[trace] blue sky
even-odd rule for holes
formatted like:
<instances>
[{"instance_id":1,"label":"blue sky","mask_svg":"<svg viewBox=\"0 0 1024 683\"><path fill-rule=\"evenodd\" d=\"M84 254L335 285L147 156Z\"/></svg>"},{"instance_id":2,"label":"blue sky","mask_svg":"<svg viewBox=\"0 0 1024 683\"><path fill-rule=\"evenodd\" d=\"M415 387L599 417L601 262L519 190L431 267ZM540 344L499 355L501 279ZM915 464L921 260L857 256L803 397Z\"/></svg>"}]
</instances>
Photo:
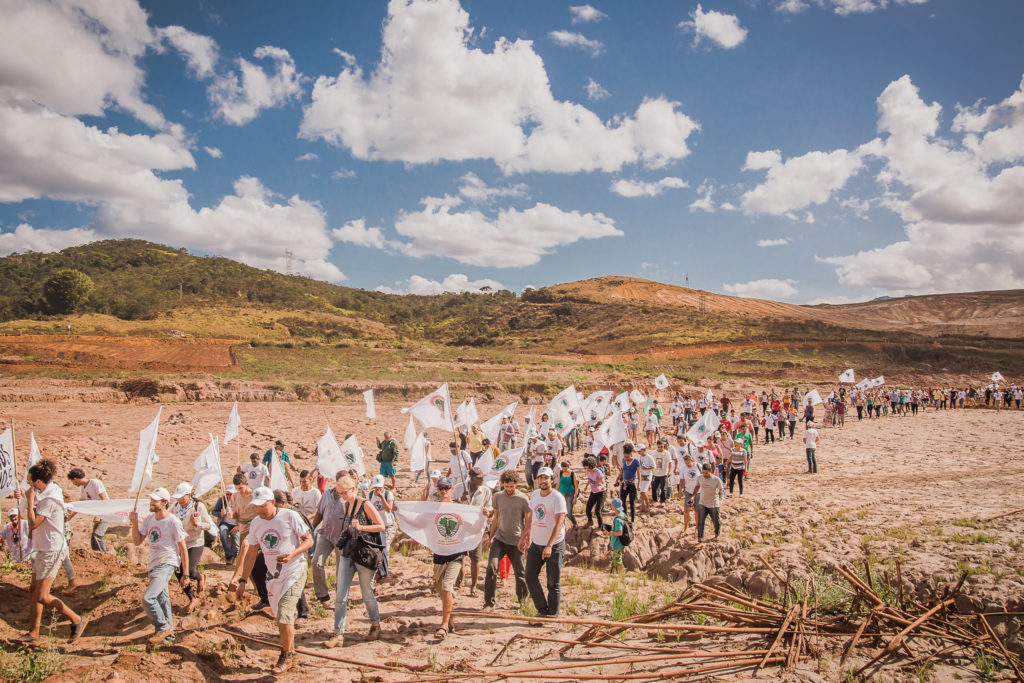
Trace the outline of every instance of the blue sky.
<instances>
[{"instance_id":1,"label":"blue sky","mask_svg":"<svg viewBox=\"0 0 1024 683\"><path fill-rule=\"evenodd\" d=\"M419 293L538 286L610 274L632 275L728 293L802 303L855 301L886 295L1024 287L1024 40L1024 4L1016 0L799 0L609 3L398 0L391 2L108 2L11 0L0 18L0 252L50 251L96 239L138 237L212 254L368 289Z\"/></svg>"}]
</instances>

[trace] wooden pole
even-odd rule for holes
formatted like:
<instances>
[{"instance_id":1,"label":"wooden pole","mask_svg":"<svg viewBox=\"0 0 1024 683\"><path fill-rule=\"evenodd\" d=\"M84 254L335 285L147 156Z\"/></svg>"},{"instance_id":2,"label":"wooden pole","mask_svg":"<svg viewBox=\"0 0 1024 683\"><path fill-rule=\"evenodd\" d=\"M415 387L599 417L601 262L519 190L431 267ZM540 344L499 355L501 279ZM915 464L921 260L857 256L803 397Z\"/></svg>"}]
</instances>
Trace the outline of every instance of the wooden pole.
<instances>
[{"instance_id":1,"label":"wooden pole","mask_svg":"<svg viewBox=\"0 0 1024 683\"><path fill-rule=\"evenodd\" d=\"M763 660L755 667L755 673L767 663L775 649L783 638L790 623L796 614L797 607L793 606L789 610L776 636L766 653Z\"/></svg>"},{"instance_id":2,"label":"wooden pole","mask_svg":"<svg viewBox=\"0 0 1024 683\"><path fill-rule=\"evenodd\" d=\"M636 650L645 652L678 653L681 657L685 655L689 657L709 657L742 654L759 654L759 651L736 651L713 653L701 652L676 648L648 646L622 643L603 643L587 641L581 643L573 640L551 637L522 634L517 634L512 638L538 641L543 642L564 643L589 647Z\"/></svg>"},{"instance_id":3,"label":"wooden pole","mask_svg":"<svg viewBox=\"0 0 1024 683\"><path fill-rule=\"evenodd\" d=\"M296 653L355 666L398 672L407 673L408 669L339 657L300 647L295 647ZM232 636L280 649L282 646L278 643L255 637L228 629L223 627L218 627L217 629Z\"/></svg>"},{"instance_id":4,"label":"wooden pole","mask_svg":"<svg viewBox=\"0 0 1024 683\"><path fill-rule=\"evenodd\" d=\"M608 620L570 618L562 617L532 617L517 615L472 611L458 611L457 614L470 617L487 619L521 621L535 623L555 623L581 625L589 625L634 628L643 628L657 630L692 631L714 633L773 633L775 629L758 627L725 627L691 624L650 624L631 622L623 622Z\"/></svg>"},{"instance_id":5,"label":"wooden pole","mask_svg":"<svg viewBox=\"0 0 1024 683\"><path fill-rule=\"evenodd\" d=\"M876 662L895 651L903 642L904 638L912 631L943 609L954 603L953 598L940 603L924 614L919 617L890 640L884 649L870 661L857 671L857 675L861 674Z\"/></svg>"},{"instance_id":6,"label":"wooden pole","mask_svg":"<svg viewBox=\"0 0 1024 683\"><path fill-rule=\"evenodd\" d=\"M838 668L841 673L844 669L844 665L852 654L861 637L875 614L874 610L871 610L856 632L848 648L842 657Z\"/></svg>"},{"instance_id":7,"label":"wooden pole","mask_svg":"<svg viewBox=\"0 0 1024 683\"><path fill-rule=\"evenodd\" d=\"M1024 508L1017 509L984 518L978 521L986 522L994 520L1003 517L1019 513L1024 512Z\"/></svg>"},{"instance_id":8,"label":"wooden pole","mask_svg":"<svg viewBox=\"0 0 1024 683\"><path fill-rule=\"evenodd\" d=\"M983 628L989 637L996 645L1014 671L1019 681L1024 681L1024 677L1019 667L989 624L984 616L980 614L976 616L983 626Z\"/></svg>"}]
</instances>

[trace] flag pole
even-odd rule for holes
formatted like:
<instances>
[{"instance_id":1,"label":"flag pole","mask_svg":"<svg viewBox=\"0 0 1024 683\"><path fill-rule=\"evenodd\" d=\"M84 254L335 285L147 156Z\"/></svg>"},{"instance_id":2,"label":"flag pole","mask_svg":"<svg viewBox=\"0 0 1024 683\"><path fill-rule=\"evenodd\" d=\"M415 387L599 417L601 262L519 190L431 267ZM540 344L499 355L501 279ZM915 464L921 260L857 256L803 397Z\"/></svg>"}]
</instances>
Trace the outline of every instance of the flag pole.
<instances>
[{"instance_id":1,"label":"flag pole","mask_svg":"<svg viewBox=\"0 0 1024 683\"><path fill-rule=\"evenodd\" d=\"M10 424L12 447L12 452L11 456L12 462L12 469L14 473L13 481L18 482L16 471L16 453L15 430L15 423L12 416Z\"/></svg>"}]
</instances>

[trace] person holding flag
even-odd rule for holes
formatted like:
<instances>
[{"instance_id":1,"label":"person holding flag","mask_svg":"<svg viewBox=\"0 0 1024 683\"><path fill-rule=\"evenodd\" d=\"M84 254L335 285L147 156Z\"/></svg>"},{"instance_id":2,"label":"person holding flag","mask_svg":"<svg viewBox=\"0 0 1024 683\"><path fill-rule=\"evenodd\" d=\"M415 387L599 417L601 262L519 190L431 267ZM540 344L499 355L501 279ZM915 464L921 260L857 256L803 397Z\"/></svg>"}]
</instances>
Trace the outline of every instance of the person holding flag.
<instances>
[{"instance_id":1,"label":"person holding flag","mask_svg":"<svg viewBox=\"0 0 1024 683\"><path fill-rule=\"evenodd\" d=\"M168 644L174 641L173 618L168 588L170 578L180 565L180 583L184 591L189 585L189 557L186 546L186 534L179 519L170 512L170 493L162 486L149 494L151 514L140 525L137 511L133 510L129 513L133 545L139 545L146 539L149 543L149 561L148 566L149 584L142 598L143 605L155 631L148 641L152 644Z\"/></svg>"},{"instance_id":2,"label":"person holding flag","mask_svg":"<svg viewBox=\"0 0 1024 683\"><path fill-rule=\"evenodd\" d=\"M269 473L273 463L275 451L277 451L278 458L288 484L288 489L282 490L289 490L295 486L292 478L290 457L285 450L285 445L282 440L278 439L273 446L264 453L262 459L262 463L268 470L268 481L270 477ZM252 487L252 482L249 483ZM258 487L253 486L254 489Z\"/></svg>"},{"instance_id":3,"label":"person holding flag","mask_svg":"<svg viewBox=\"0 0 1024 683\"><path fill-rule=\"evenodd\" d=\"M452 614L454 605L455 584L462 569L463 557L467 554L463 551L448 555L441 555L433 552L433 582L436 589L441 598L442 612L442 623L435 633L435 637L439 639L445 639L449 632L454 632L454 622ZM440 503L451 503L453 483L450 477L440 477L436 486Z\"/></svg>"},{"instance_id":4,"label":"person holding flag","mask_svg":"<svg viewBox=\"0 0 1024 683\"><path fill-rule=\"evenodd\" d=\"M82 489L81 500L110 500L103 482L96 477L91 478L87 477L84 469L75 467L68 472L68 479L75 485ZM93 519L92 534L90 540L90 548L95 551L106 552L105 535L109 527L108 523L97 517ZM68 518L74 518L74 512L69 512Z\"/></svg>"},{"instance_id":5,"label":"person holding flag","mask_svg":"<svg viewBox=\"0 0 1024 683\"><path fill-rule=\"evenodd\" d=\"M185 543L190 572L187 576L192 580L182 588L189 599L186 613L192 613L200 603L199 595L206 587L205 576L198 570L205 545L205 532L214 528L214 522L204 503L193 496L193 486L187 482L181 482L176 488L172 496L174 500L170 510L181 523L186 535ZM175 574L178 579L182 578L181 569L177 568Z\"/></svg>"},{"instance_id":6,"label":"person holding flag","mask_svg":"<svg viewBox=\"0 0 1024 683\"><path fill-rule=\"evenodd\" d=\"M32 644L38 641L44 608L54 608L72 622L70 641L74 642L81 636L88 622L86 618L78 615L62 601L50 594L50 588L57 573L70 553L64 533L66 515L62 490L53 480L56 473L56 465L50 460L44 459L28 469L29 488L25 494L16 486L14 494L17 499L25 498L28 527L31 532L34 551L32 557L32 576L30 586L30 629L20 640Z\"/></svg>"}]
</instances>

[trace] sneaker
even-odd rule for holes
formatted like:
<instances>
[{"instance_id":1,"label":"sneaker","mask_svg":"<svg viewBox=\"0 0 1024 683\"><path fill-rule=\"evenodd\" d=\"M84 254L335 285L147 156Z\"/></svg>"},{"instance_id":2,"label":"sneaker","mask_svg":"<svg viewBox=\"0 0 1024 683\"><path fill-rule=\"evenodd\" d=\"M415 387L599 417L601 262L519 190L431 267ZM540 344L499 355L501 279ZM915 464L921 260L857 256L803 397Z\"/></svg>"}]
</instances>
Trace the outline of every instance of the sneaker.
<instances>
[{"instance_id":1,"label":"sneaker","mask_svg":"<svg viewBox=\"0 0 1024 683\"><path fill-rule=\"evenodd\" d=\"M324 642L323 646L330 649L338 647L344 647L345 643L345 639L344 634L335 634L334 636Z\"/></svg>"},{"instance_id":2,"label":"sneaker","mask_svg":"<svg viewBox=\"0 0 1024 683\"><path fill-rule=\"evenodd\" d=\"M149 643L153 645L167 644L174 641L174 634L171 629L156 631L148 640Z\"/></svg>"},{"instance_id":3,"label":"sneaker","mask_svg":"<svg viewBox=\"0 0 1024 683\"><path fill-rule=\"evenodd\" d=\"M265 609L269 607L268 603L262 600L253 605L251 609L252 612L259 611Z\"/></svg>"},{"instance_id":4,"label":"sneaker","mask_svg":"<svg viewBox=\"0 0 1024 683\"><path fill-rule=\"evenodd\" d=\"M80 638L88 623L88 619L86 617L82 617L79 623L72 625L71 631L70 642L75 642Z\"/></svg>"},{"instance_id":5,"label":"sneaker","mask_svg":"<svg viewBox=\"0 0 1024 683\"><path fill-rule=\"evenodd\" d=\"M367 638L368 641L378 640L381 635L381 627L379 623L375 623L371 625Z\"/></svg>"},{"instance_id":6,"label":"sneaker","mask_svg":"<svg viewBox=\"0 0 1024 683\"><path fill-rule=\"evenodd\" d=\"M296 653L292 651L290 652L282 652L271 671L275 674L281 674L286 672L294 666L296 657Z\"/></svg>"}]
</instances>

